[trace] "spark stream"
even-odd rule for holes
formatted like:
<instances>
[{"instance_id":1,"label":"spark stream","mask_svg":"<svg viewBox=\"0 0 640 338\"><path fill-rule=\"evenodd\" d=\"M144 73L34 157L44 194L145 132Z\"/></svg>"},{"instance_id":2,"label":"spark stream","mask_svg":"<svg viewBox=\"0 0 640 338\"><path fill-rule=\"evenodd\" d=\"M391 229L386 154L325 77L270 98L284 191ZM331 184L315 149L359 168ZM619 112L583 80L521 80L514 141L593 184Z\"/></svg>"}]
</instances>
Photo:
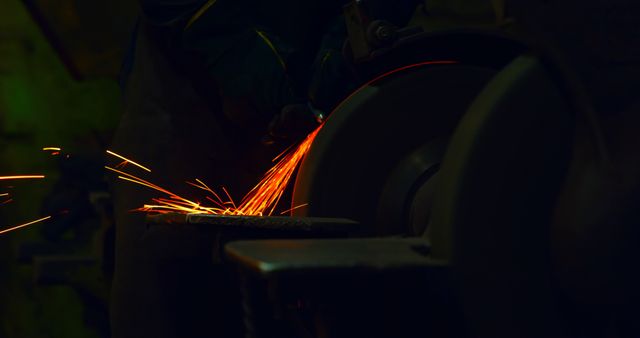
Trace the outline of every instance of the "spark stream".
<instances>
[{"instance_id":1,"label":"spark stream","mask_svg":"<svg viewBox=\"0 0 640 338\"><path fill-rule=\"evenodd\" d=\"M149 203L135 210L154 214L175 213L256 216L272 215L299 164L309 149L321 127L321 126L306 137L298 146L277 156L274 160L275 164L252 190L244 196L240 203L235 203L226 189L222 188L223 194L218 194L201 180L196 178L194 182L185 182L210 194L205 199L210 203L206 205L182 196L142 178L114 167L106 166L105 168L117 174L119 179L146 187L164 194L165 197L155 198ZM122 168L128 164L132 164L148 172L152 170L112 151L108 150L107 153L124 161L117 166ZM284 213L303 206L298 206L283 212Z\"/></svg>"}]
</instances>

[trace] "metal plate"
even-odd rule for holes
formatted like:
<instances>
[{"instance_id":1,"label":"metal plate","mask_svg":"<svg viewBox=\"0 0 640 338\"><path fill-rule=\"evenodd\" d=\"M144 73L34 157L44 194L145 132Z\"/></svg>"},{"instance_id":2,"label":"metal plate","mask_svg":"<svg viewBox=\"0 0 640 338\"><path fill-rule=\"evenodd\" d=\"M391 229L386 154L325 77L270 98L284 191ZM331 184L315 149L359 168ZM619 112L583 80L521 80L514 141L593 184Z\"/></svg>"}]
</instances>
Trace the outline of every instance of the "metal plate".
<instances>
[{"instance_id":1,"label":"metal plate","mask_svg":"<svg viewBox=\"0 0 640 338\"><path fill-rule=\"evenodd\" d=\"M359 226L357 222L345 219L317 218L305 218L281 216L266 216L262 217L250 216L220 215L190 214L186 214L170 213L172 214L150 215L146 217L147 224L152 225L174 224L176 226L189 224L211 229L214 232L250 230L270 232L276 235L280 232L290 232L307 233L318 236L323 235L339 234L343 235L355 231Z\"/></svg>"},{"instance_id":2,"label":"metal plate","mask_svg":"<svg viewBox=\"0 0 640 338\"><path fill-rule=\"evenodd\" d=\"M416 238L410 239L391 239L370 238L366 239L294 240L280 240L240 241L229 244L225 249L227 255L243 267L265 276L292 273L302 274L306 276L313 274L326 277L330 272L355 273L348 270L359 270L356 274L365 271L376 273L412 269L428 268L443 265L438 262L428 258L429 246L423 239Z\"/></svg>"}]
</instances>

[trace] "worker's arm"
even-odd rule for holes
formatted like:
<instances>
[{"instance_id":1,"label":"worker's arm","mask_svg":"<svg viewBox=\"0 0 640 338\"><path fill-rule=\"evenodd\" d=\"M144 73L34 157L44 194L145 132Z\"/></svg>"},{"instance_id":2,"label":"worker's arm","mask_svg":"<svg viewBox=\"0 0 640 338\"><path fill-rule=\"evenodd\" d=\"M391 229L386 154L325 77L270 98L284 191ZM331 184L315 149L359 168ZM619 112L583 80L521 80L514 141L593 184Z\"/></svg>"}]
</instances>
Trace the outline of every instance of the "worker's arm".
<instances>
[{"instance_id":1,"label":"worker's arm","mask_svg":"<svg viewBox=\"0 0 640 338\"><path fill-rule=\"evenodd\" d=\"M356 89L359 82L354 70L343 54L343 47L348 35L345 22L343 16L339 15L332 20L325 31L323 38L313 64L308 89L308 96L310 101L315 108L323 111L327 115L349 94Z\"/></svg>"}]
</instances>

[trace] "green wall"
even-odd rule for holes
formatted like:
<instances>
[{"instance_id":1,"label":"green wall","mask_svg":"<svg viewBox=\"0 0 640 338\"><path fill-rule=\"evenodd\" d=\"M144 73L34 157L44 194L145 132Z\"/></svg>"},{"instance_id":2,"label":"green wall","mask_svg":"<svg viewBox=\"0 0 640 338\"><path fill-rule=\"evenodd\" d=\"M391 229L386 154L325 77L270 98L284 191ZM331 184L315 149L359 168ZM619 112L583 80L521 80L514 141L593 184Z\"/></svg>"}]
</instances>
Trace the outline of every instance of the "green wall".
<instances>
[{"instance_id":1,"label":"green wall","mask_svg":"<svg viewBox=\"0 0 640 338\"><path fill-rule=\"evenodd\" d=\"M30 182L20 183L20 196L13 203L0 207L0 226L7 226L38 217L43 197L50 190L57 175L55 160L40 150L44 146L61 146L71 153L100 154L112 131L117 124L120 114L119 89L112 79L101 79L79 82L72 79L19 0L0 0L0 175L19 173L41 173L49 176L46 181L34 183ZM16 250L21 243L39 239L38 224L31 228L5 235L0 235L0 337L14 338L79 337L97 337L96 333L84 324L81 301L72 289L63 286L49 287L36 287L32 281L33 269L31 265L19 264L15 261Z\"/></svg>"}]
</instances>

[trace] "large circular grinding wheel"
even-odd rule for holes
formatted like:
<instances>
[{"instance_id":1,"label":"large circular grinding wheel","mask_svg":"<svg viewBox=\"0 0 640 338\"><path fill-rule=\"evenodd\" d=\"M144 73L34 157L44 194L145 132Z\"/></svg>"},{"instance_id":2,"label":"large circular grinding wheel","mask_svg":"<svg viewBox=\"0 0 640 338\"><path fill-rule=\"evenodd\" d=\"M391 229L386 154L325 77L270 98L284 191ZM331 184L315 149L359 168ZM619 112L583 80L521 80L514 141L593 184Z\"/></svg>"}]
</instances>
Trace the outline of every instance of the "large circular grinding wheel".
<instances>
[{"instance_id":1,"label":"large circular grinding wheel","mask_svg":"<svg viewBox=\"0 0 640 338\"><path fill-rule=\"evenodd\" d=\"M404 67L380 77L361 88L341 104L331 115L317 136L298 173L294 190L293 205L307 205L294 211L295 216L314 216L351 218L365 224L364 235L403 233L412 233L405 213L411 206L417 190L437 170L447 139L472 100L496 72L492 68L453 63L443 63L433 62ZM376 218L384 218L386 222L379 222Z\"/></svg>"}]
</instances>

